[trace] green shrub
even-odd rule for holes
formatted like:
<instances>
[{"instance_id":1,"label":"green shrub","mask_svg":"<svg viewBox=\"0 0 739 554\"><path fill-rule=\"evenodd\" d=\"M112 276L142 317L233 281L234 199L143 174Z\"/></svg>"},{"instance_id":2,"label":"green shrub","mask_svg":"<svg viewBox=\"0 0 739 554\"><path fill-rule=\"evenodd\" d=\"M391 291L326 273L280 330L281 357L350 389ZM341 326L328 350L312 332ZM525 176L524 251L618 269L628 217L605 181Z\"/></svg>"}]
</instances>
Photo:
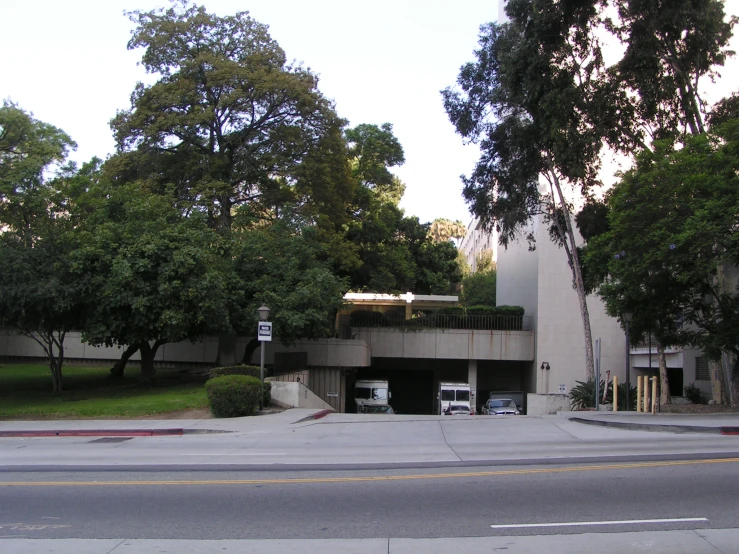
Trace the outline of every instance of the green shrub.
<instances>
[{"instance_id":1,"label":"green shrub","mask_svg":"<svg viewBox=\"0 0 739 554\"><path fill-rule=\"evenodd\" d=\"M627 385L624 381L618 384L618 410L625 411L627 406L626 401L626 397ZM629 410L633 411L636 409L637 399L637 388L632 385L629 389L630 393L629 400ZM609 401L612 402L612 393Z\"/></svg>"},{"instance_id":2,"label":"green shrub","mask_svg":"<svg viewBox=\"0 0 739 554\"><path fill-rule=\"evenodd\" d=\"M497 311L495 306L482 305L468 306L466 310L467 315L472 315L491 316L498 315Z\"/></svg>"},{"instance_id":3,"label":"green shrub","mask_svg":"<svg viewBox=\"0 0 739 554\"><path fill-rule=\"evenodd\" d=\"M571 403L572 410L581 410L589 408L594 408L596 403L596 399L595 380L589 380L585 382L576 381L577 385L571 389L569 395ZM601 379L599 393L602 399L603 390L605 383ZM607 393L607 398L611 394L612 384L609 382L609 389Z\"/></svg>"},{"instance_id":4,"label":"green shrub","mask_svg":"<svg viewBox=\"0 0 739 554\"><path fill-rule=\"evenodd\" d=\"M266 407L271 405L271 390L272 386L270 381L264 381L263 398L263 406Z\"/></svg>"},{"instance_id":5,"label":"green shrub","mask_svg":"<svg viewBox=\"0 0 739 554\"><path fill-rule=\"evenodd\" d=\"M260 390L260 382L258 378L242 375L227 375L210 379L205 385L211 411L215 417L223 418L253 415L258 405Z\"/></svg>"},{"instance_id":6,"label":"green shrub","mask_svg":"<svg viewBox=\"0 0 739 554\"><path fill-rule=\"evenodd\" d=\"M211 369L209 373L209 379L230 375L242 375L260 378L260 367L247 365L242 364L242 365L219 367Z\"/></svg>"},{"instance_id":7,"label":"green shrub","mask_svg":"<svg viewBox=\"0 0 739 554\"><path fill-rule=\"evenodd\" d=\"M701 391L693 382L684 387L684 396L694 404L704 404L705 400L702 395Z\"/></svg>"},{"instance_id":8,"label":"green shrub","mask_svg":"<svg viewBox=\"0 0 739 554\"><path fill-rule=\"evenodd\" d=\"M436 311L436 314L441 315L446 315L461 316L465 315L465 308L461 306L454 306L450 307L442 308Z\"/></svg>"},{"instance_id":9,"label":"green shrub","mask_svg":"<svg viewBox=\"0 0 739 554\"><path fill-rule=\"evenodd\" d=\"M258 380L260 377L260 367L256 366L244 365L220 367L211 369L209 373L209 379L230 375L243 375L257 378ZM269 406L271 403L271 384L266 380L264 385L263 406ZM264 375L267 377L268 371L265 367Z\"/></svg>"},{"instance_id":10,"label":"green shrub","mask_svg":"<svg viewBox=\"0 0 739 554\"><path fill-rule=\"evenodd\" d=\"M503 306L496 306L494 315L505 316L516 316L521 317L525 315L525 311L523 307L518 306L501 305Z\"/></svg>"}]
</instances>

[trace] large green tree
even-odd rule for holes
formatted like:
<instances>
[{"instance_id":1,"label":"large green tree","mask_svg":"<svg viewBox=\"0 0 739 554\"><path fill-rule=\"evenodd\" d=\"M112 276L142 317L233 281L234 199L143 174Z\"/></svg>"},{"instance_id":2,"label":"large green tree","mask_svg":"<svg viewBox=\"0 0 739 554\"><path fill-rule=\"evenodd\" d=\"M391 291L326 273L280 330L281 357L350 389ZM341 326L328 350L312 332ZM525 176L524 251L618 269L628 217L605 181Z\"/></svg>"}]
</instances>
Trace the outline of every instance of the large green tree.
<instances>
[{"instance_id":1,"label":"large green tree","mask_svg":"<svg viewBox=\"0 0 739 554\"><path fill-rule=\"evenodd\" d=\"M145 180L162 192L167 190L206 214L211 227L230 230L236 209L247 209L250 217L271 219L277 209L293 209L309 202L338 218L345 201L352 195L348 171L336 168L346 161L341 134L343 122L337 117L330 102L317 90L318 78L303 66L287 64L285 53L269 35L267 27L243 12L223 18L207 12L204 7L180 2L167 9L128 13L136 25L128 49L143 48L142 65L158 79L151 85L138 84L131 97L131 109L120 112L111 122L122 157L111 162L111 173L130 180ZM312 168L300 168L309 159ZM319 171L316 164L330 170Z\"/></svg>"},{"instance_id":2,"label":"large green tree","mask_svg":"<svg viewBox=\"0 0 739 554\"><path fill-rule=\"evenodd\" d=\"M0 112L0 325L18 332L36 341L43 349L48 359L54 393L63 389L62 369L64 360L64 340L68 331L80 329L81 284L70 278L71 269L69 255L74 248L73 226L55 180L49 177L65 159L69 150L75 146L67 134L53 126L38 120L11 102L4 102Z\"/></svg>"},{"instance_id":3,"label":"large green tree","mask_svg":"<svg viewBox=\"0 0 739 554\"><path fill-rule=\"evenodd\" d=\"M240 231L235 236L234 252L236 272L243 277L238 302L243 308L237 320L237 329L242 335L253 336L257 326L257 309L264 303L270 308L274 334L285 344L289 345L299 338L313 339L333 337L335 315L348 288L346 281L334 273L325 253L326 244L315 236L321 232L312 227L300 228L289 220L282 220L271 225ZM243 356L244 363L250 363L252 355L260 343L255 338L247 346Z\"/></svg>"},{"instance_id":4,"label":"large green tree","mask_svg":"<svg viewBox=\"0 0 739 554\"><path fill-rule=\"evenodd\" d=\"M187 340L195 341L231 328L232 303L238 304L239 281L227 256L228 242L208 226L204 218L196 213L184 218L170 198L151 194L134 184L117 187L102 183L77 200L77 207L85 212L85 221L79 232L79 248L71 255L78 278L87 282L83 339L93 345L132 346L140 351L142 381L149 382L155 374L154 360L160 345Z\"/></svg>"},{"instance_id":5,"label":"large green tree","mask_svg":"<svg viewBox=\"0 0 739 554\"><path fill-rule=\"evenodd\" d=\"M739 322L739 303L736 268L739 264L739 239L736 232L739 209L739 120L732 120L711 133L688 137L679 145L671 141L657 142L655 150L642 153L635 168L625 173L610 195L609 230L593 239L588 246L586 259L589 266L601 268L602 280L599 291L612 315L633 311L636 325L633 336L650 331L654 334L660 347L660 367L665 395L666 377L663 349L668 344L694 344L702 348L709 358L718 361L726 357L724 380L729 387L729 398L734 405L739 401L739 373L736 368L739 343L735 330ZM687 321L690 325L683 327L680 321Z\"/></svg>"},{"instance_id":6,"label":"large green tree","mask_svg":"<svg viewBox=\"0 0 739 554\"><path fill-rule=\"evenodd\" d=\"M510 21L502 24L491 23L481 27L477 59L461 68L456 87L443 90L445 108L458 133L467 140L480 144L481 156L470 176L464 178L463 194L472 211L487 229L495 228L504 247L522 234L533 245L534 237L530 230L531 219L541 217L549 225L551 237L563 250L572 272L572 283L578 297L583 324L586 377L592 378L594 371L593 348L585 286L579 261L578 244L572 219L571 191L587 197L598 183L601 147L604 143L603 116L600 112L601 83L606 71L596 30L601 19L597 1L511 0L505 8Z\"/></svg>"}]
</instances>

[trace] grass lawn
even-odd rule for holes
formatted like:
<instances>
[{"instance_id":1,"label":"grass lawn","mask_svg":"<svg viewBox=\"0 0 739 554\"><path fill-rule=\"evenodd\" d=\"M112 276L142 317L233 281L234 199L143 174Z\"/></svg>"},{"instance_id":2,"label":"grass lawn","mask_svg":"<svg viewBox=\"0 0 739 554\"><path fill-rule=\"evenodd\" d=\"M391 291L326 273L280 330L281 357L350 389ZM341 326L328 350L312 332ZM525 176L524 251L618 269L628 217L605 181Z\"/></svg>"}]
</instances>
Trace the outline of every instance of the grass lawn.
<instances>
[{"instance_id":1,"label":"grass lawn","mask_svg":"<svg viewBox=\"0 0 739 554\"><path fill-rule=\"evenodd\" d=\"M5 419L37 417L44 418L120 418L153 415L182 410L207 408L208 402L204 387L205 378L182 370L158 369L155 383L150 386L138 385L139 368L134 366L126 368L126 377L121 380L109 380L109 367L67 366L63 368L64 391L57 395L51 393L52 384L49 366L38 364L0 364L0 418Z\"/></svg>"}]
</instances>

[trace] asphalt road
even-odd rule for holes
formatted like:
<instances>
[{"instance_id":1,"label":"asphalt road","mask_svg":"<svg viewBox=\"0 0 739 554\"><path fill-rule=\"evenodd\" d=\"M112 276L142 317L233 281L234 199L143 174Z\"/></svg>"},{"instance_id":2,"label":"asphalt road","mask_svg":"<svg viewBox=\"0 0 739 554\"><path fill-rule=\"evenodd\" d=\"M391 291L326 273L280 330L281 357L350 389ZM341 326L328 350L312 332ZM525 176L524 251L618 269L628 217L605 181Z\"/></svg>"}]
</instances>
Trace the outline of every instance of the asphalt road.
<instances>
[{"instance_id":1,"label":"asphalt road","mask_svg":"<svg viewBox=\"0 0 739 554\"><path fill-rule=\"evenodd\" d=\"M739 460L532 466L341 472L266 473L262 472L109 472L41 473L5 472L0 475L0 538L15 537L44 538L72 538L291 539L396 537L417 538L659 530L739 527ZM706 521L622 524L599 526L515 527L491 528L491 525L508 525L667 519L706 518Z\"/></svg>"}]
</instances>

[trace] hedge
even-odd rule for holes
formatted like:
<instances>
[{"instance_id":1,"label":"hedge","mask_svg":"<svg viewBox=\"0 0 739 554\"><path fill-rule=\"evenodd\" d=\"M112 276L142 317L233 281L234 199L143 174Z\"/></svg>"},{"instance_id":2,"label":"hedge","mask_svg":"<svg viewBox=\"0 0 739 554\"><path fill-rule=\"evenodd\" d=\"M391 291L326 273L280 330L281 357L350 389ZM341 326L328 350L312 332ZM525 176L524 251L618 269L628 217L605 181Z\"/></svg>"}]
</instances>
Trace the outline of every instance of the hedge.
<instances>
[{"instance_id":1,"label":"hedge","mask_svg":"<svg viewBox=\"0 0 739 554\"><path fill-rule=\"evenodd\" d=\"M258 405L260 392L260 380L254 377L242 375L227 375L210 379L205 385L211 411L215 417L223 418L249 416L254 414Z\"/></svg>"},{"instance_id":2,"label":"hedge","mask_svg":"<svg viewBox=\"0 0 739 554\"><path fill-rule=\"evenodd\" d=\"M241 365L218 367L211 369L209 373L209 379L212 379L224 376L238 375L254 377L260 380L260 367L256 366L245 365ZM271 383L267 381L264 382L263 406L269 406L271 403ZM267 372L265 367L265 377Z\"/></svg>"}]
</instances>

